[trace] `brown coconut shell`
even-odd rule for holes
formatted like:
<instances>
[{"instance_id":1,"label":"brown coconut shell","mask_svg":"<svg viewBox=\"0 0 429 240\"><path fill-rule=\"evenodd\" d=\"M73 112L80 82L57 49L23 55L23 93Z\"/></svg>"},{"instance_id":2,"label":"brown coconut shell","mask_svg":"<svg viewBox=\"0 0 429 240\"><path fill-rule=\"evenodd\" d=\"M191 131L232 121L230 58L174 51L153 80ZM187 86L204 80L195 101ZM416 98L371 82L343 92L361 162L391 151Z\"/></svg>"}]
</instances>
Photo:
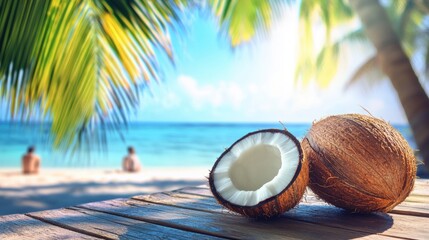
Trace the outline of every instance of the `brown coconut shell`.
<instances>
[{"instance_id":1,"label":"brown coconut shell","mask_svg":"<svg viewBox=\"0 0 429 240\"><path fill-rule=\"evenodd\" d=\"M338 207L355 212L388 212L405 199L413 189L416 173L416 160L412 150L402 135L387 122L370 116L355 114L347 114L328 117L313 124L309 132L302 142L302 146L310 164L310 188L321 198L327 202Z\"/></svg>"},{"instance_id":2,"label":"brown coconut shell","mask_svg":"<svg viewBox=\"0 0 429 240\"><path fill-rule=\"evenodd\" d=\"M218 203L232 211L251 218L268 218L277 216L296 206L300 201L305 192L309 179L309 165L304 153L302 150L300 142L289 132L285 130L273 129L266 129L249 133L235 142L232 146L225 150L215 163L209 175L209 184L211 191ZM261 132L281 133L285 135L295 143L299 152L299 164L292 180L280 193L265 200L253 206L240 206L227 201L217 191L214 184L213 172L224 155L228 153L237 143L253 134L259 133Z\"/></svg>"}]
</instances>

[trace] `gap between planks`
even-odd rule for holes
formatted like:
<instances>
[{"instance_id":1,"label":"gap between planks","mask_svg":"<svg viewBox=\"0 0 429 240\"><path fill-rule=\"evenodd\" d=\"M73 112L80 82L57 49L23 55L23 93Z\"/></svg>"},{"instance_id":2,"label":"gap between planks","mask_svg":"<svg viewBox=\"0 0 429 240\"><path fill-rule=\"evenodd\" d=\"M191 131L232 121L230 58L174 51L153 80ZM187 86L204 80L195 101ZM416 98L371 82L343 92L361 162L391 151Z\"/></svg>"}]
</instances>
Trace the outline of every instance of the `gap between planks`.
<instances>
[{"instance_id":1,"label":"gap between planks","mask_svg":"<svg viewBox=\"0 0 429 240\"><path fill-rule=\"evenodd\" d=\"M10 215L0 216L0 239L19 239L32 240L36 235L38 238L49 239L100 239L94 237L83 234L53 225L30 217L22 214L16 214Z\"/></svg>"},{"instance_id":2,"label":"gap between planks","mask_svg":"<svg viewBox=\"0 0 429 240\"><path fill-rule=\"evenodd\" d=\"M110 239L101 235L90 232L83 230L75 228L62 224L52 221L36 216L31 215L31 213L27 213L29 214L24 214L24 215L33 219L35 219L48 224L75 232L81 234L86 235L97 238L102 239Z\"/></svg>"},{"instance_id":3,"label":"gap between planks","mask_svg":"<svg viewBox=\"0 0 429 240\"><path fill-rule=\"evenodd\" d=\"M176 229L150 223L141 220L137 220L105 213L74 207L31 213L32 217L41 218L53 224L58 224L62 227L70 229L96 234L105 239L119 239L123 238L130 239L146 239L161 238L159 239L171 238L184 240L193 239L214 239L215 237Z\"/></svg>"},{"instance_id":4,"label":"gap between planks","mask_svg":"<svg viewBox=\"0 0 429 240\"><path fill-rule=\"evenodd\" d=\"M410 215L410 216L425 217L429 218L429 195L419 195L411 194L404 202L398 205L392 210L389 213L393 214ZM196 187L189 187L176 190L172 191L172 193L176 192L194 195L198 196L209 197L214 198L210 191L208 187L204 185L201 185ZM306 203L317 202L326 203L317 197L311 190L307 189L307 193L303 196L304 202L302 199L300 203ZM411 200L415 200L416 198L423 199L419 201L409 201ZM310 201L305 201L305 199L310 199Z\"/></svg>"},{"instance_id":5,"label":"gap between planks","mask_svg":"<svg viewBox=\"0 0 429 240\"><path fill-rule=\"evenodd\" d=\"M108 211L104 210L96 209L88 207L85 207L86 204L82 204L84 205L80 205L73 207L75 208L93 211L108 214L115 216L132 219L135 220L166 227L196 233L206 235L209 237L214 237L228 239L238 239L240 238L235 238L211 232L193 228L175 224L173 224L160 220L155 220L150 218L142 217L138 217L126 216L126 215ZM133 205L129 205L130 207Z\"/></svg>"}]
</instances>

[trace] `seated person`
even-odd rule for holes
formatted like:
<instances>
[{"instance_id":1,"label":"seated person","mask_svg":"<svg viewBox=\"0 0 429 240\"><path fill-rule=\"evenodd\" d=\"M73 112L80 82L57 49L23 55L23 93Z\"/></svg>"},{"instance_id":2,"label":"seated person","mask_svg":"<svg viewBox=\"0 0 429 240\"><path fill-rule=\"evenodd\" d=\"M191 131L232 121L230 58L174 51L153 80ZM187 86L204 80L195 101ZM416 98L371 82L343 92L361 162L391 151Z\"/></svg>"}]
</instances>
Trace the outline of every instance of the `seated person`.
<instances>
[{"instance_id":1,"label":"seated person","mask_svg":"<svg viewBox=\"0 0 429 240\"><path fill-rule=\"evenodd\" d=\"M137 172L141 170L141 167L139 159L135 152L135 149L132 147L128 147L128 155L124 157L123 162L123 170L126 172Z\"/></svg>"},{"instance_id":2,"label":"seated person","mask_svg":"<svg viewBox=\"0 0 429 240\"><path fill-rule=\"evenodd\" d=\"M33 153L35 152L35 148L32 146L30 146L27 151L27 152L22 158L22 169L24 174L36 174L39 172L40 164L40 158L37 154Z\"/></svg>"}]
</instances>

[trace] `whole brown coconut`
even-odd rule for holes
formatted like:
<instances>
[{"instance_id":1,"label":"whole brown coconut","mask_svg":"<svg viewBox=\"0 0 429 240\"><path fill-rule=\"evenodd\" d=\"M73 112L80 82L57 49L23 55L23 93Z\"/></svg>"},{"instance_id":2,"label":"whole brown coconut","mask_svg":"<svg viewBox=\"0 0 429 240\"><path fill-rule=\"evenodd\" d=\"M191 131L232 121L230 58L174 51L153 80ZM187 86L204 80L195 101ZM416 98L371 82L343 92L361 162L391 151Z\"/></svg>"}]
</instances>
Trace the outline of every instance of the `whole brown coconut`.
<instances>
[{"instance_id":1,"label":"whole brown coconut","mask_svg":"<svg viewBox=\"0 0 429 240\"><path fill-rule=\"evenodd\" d=\"M331 116L314 123L309 132L302 142L302 146L310 164L310 187L320 198L333 205L355 212L388 212L405 199L413 188L416 175L416 161L412 150L405 139L389 123L373 117L356 114Z\"/></svg>"},{"instance_id":2,"label":"whole brown coconut","mask_svg":"<svg viewBox=\"0 0 429 240\"><path fill-rule=\"evenodd\" d=\"M257 217L268 218L281 214L297 205L302 197L308 184L308 179L309 169L308 162L303 153L300 143L293 135L286 131L275 129L266 129L250 133L238 140L230 147L223 152L214 165L210 173L209 180L210 189L219 203L230 210L249 217Z\"/></svg>"}]
</instances>

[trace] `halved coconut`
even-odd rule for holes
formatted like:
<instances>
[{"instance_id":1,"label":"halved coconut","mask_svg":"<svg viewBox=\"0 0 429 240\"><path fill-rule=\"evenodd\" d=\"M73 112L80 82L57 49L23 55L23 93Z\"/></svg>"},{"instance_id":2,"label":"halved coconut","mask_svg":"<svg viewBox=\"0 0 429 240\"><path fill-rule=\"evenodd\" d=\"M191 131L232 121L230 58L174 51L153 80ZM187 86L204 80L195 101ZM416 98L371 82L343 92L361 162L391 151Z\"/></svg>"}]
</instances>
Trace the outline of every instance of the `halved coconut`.
<instances>
[{"instance_id":1,"label":"halved coconut","mask_svg":"<svg viewBox=\"0 0 429 240\"><path fill-rule=\"evenodd\" d=\"M288 131L275 129L267 129L250 133L238 140L219 157L211 170L209 178L209 184L213 194L220 204L233 211L249 217L270 217L278 215L297 205L304 194L308 181L309 168L298 140Z\"/></svg>"}]
</instances>

